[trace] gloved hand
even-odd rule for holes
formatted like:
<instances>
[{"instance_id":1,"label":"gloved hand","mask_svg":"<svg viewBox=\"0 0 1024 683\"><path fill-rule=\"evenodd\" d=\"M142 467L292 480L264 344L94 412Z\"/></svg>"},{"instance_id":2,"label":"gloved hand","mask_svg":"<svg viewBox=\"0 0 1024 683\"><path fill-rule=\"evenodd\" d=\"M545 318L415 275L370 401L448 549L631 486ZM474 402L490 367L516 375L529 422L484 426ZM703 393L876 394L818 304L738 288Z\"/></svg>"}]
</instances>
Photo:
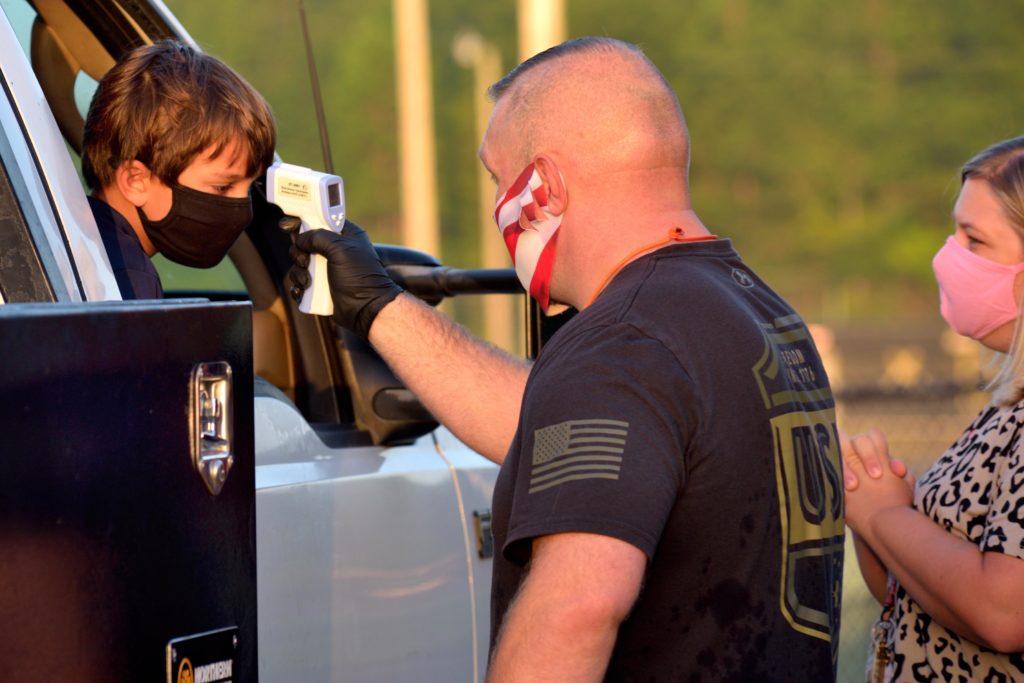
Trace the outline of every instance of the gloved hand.
<instances>
[{"instance_id":1,"label":"gloved hand","mask_svg":"<svg viewBox=\"0 0 1024 683\"><path fill-rule=\"evenodd\" d=\"M293 264L288 275L291 295L298 301L310 283L308 269L310 253L318 253L326 256L330 291L334 305L333 319L340 325L367 340L370 328L379 311L404 291L388 275L366 232L359 225L347 220L340 235L322 228L299 234L295 233L291 221L296 220L287 216L279 221L282 228L293 232L293 245L289 251Z\"/></svg>"}]
</instances>

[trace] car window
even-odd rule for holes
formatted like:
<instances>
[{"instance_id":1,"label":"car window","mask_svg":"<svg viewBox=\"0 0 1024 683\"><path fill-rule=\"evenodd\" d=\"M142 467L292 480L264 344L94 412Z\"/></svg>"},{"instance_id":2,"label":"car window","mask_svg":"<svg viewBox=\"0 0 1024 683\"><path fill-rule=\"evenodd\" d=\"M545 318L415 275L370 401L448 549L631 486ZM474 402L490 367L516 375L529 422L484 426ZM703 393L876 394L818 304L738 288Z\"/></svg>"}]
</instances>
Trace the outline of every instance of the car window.
<instances>
[{"instance_id":1,"label":"car window","mask_svg":"<svg viewBox=\"0 0 1024 683\"><path fill-rule=\"evenodd\" d=\"M7 16L10 24L14 30L24 51L28 54L31 26L36 14L35 10L24 0L0 0L0 6Z\"/></svg>"},{"instance_id":2,"label":"car window","mask_svg":"<svg viewBox=\"0 0 1024 683\"><path fill-rule=\"evenodd\" d=\"M209 269L194 269L176 264L158 255L153 261L160 275L165 292L169 295L181 290L218 293L235 293L246 292L244 282L230 259L225 259L216 267ZM27 0L0 0L0 6L6 15L18 38L19 43L25 55L30 56L32 27L38 13ZM74 98L76 107L84 118L97 85L97 81L84 72L79 72L74 83ZM69 145L68 150L77 167L80 168L80 160L76 151Z\"/></svg>"},{"instance_id":3,"label":"car window","mask_svg":"<svg viewBox=\"0 0 1024 683\"><path fill-rule=\"evenodd\" d=\"M152 259L161 279L166 295L173 296L175 291L194 291L215 293L216 292L236 294L245 292L246 288L243 279L230 259L225 258L215 267L208 269L199 269L191 268L174 263L159 255Z\"/></svg>"}]
</instances>

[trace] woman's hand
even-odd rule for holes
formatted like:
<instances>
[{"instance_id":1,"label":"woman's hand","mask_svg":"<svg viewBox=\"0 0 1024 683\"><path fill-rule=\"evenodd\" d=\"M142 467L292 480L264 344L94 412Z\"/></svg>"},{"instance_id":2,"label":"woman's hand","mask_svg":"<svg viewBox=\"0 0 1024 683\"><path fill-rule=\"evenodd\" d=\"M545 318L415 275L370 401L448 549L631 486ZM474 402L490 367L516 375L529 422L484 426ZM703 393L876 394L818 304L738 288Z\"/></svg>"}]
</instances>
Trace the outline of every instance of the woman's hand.
<instances>
[{"instance_id":1,"label":"woman's hand","mask_svg":"<svg viewBox=\"0 0 1024 683\"><path fill-rule=\"evenodd\" d=\"M942 626L983 646L1002 652L1018 653L1024 649L1024 560L1001 552L983 552L976 543L949 532L930 517L913 509L913 476L900 477L887 466L880 467L878 479L869 475L866 464L873 460L884 465L890 463L888 445L881 432L873 431L854 438L841 438L845 477L860 482L855 489L845 491L845 519L854 536L855 547L862 574L873 595L881 602L885 599L885 574L891 573L921 609Z\"/></svg>"},{"instance_id":2,"label":"woman's hand","mask_svg":"<svg viewBox=\"0 0 1024 683\"><path fill-rule=\"evenodd\" d=\"M867 432L856 435L851 439L843 431L839 433L844 462L844 487L849 493L856 490L865 474L872 479L880 479L883 473L887 469L900 478L906 477L909 471L901 460L890 457L886 437L878 428L873 428ZM855 460L858 467L852 466Z\"/></svg>"},{"instance_id":3,"label":"woman's hand","mask_svg":"<svg viewBox=\"0 0 1024 683\"><path fill-rule=\"evenodd\" d=\"M846 487L846 521L852 529L870 543L869 523L872 517L889 508L910 506L913 500L913 479L902 462L890 458L887 440L882 432L876 429L851 439L843 437L841 441Z\"/></svg>"}]
</instances>

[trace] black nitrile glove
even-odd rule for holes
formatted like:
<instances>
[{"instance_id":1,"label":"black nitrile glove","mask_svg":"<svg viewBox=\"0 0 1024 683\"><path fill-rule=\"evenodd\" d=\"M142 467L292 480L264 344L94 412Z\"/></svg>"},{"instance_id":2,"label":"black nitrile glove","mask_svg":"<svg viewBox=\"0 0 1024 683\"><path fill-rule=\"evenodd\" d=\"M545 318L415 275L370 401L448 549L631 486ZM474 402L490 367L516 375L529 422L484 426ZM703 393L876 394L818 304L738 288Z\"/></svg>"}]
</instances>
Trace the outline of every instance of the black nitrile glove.
<instances>
[{"instance_id":1,"label":"black nitrile glove","mask_svg":"<svg viewBox=\"0 0 1024 683\"><path fill-rule=\"evenodd\" d=\"M291 284L290 293L298 302L309 283L309 253L318 253L327 257L329 286L334 306L333 318L340 325L367 339L371 325L382 308L404 291L387 274L382 263L367 234L360 226L347 220L340 235L322 228L299 234L293 232L294 242L289 254L294 264L287 275ZM288 229L284 224L290 217L281 220L282 226Z\"/></svg>"}]
</instances>

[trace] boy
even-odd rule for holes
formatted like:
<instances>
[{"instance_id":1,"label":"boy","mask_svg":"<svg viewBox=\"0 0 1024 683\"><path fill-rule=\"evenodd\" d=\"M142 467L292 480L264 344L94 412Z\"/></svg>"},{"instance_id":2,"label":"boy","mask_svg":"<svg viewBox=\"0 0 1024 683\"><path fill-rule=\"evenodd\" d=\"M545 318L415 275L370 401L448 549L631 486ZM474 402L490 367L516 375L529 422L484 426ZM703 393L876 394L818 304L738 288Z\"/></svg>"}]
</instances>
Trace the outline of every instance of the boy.
<instances>
[{"instance_id":1,"label":"boy","mask_svg":"<svg viewBox=\"0 0 1024 683\"><path fill-rule=\"evenodd\" d=\"M149 258L159 252L172 261L189 267L210 268L219 262L253 218L248 188L273 160L276 138L274 121L268 104L250 84L222 62L180 42L164 41L132 50L103 77L93 98L85 122L82 162L83 175L93 194L89 199L123 299L162 298L160 278Z\"/></svg>"}]
</instances>

